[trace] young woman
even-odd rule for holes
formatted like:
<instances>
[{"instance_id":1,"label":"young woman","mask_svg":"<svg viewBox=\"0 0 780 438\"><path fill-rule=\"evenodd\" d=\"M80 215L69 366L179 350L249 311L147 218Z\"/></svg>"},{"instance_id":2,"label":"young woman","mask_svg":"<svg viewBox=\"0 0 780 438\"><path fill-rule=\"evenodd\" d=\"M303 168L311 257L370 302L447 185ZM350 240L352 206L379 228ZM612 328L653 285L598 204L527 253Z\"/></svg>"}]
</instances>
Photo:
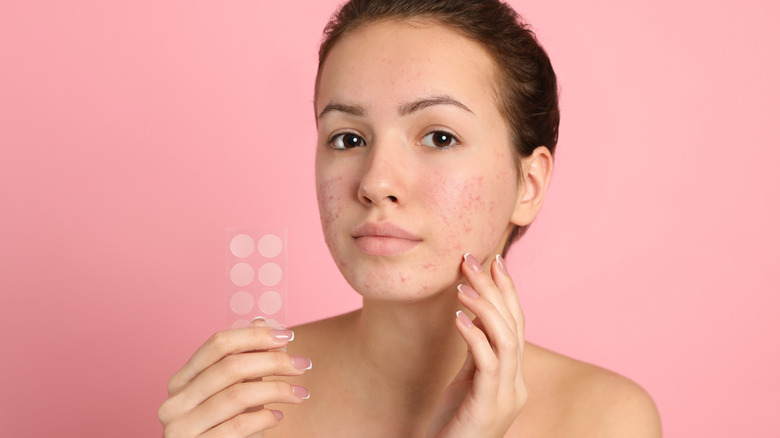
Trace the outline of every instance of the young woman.
<instances>
[{"instance_id":1,"label":"young woman","mask_svg":"<svg viewBox=\"0 0 780 438\"><path fill-rule=\"evenodd\" d=\"M259 319L250 327L214 334L169 381L169 399L161 406L159 415L167 437L246 437L264 430L267 437L563 437L658 437L661 429L653 402L641 388L616 374L559 355L524 341L524 319L515 288L501 256L537 215L551 176L558 124L557 85L547 55L509 7L497 1L355 0L344 5L327 26L315 88L315 114L318 133L316 179L323 234L335 262L354 290L363 296L363 307L358 311L287 330L273 330Z\"/></svg>"}]
</instances>

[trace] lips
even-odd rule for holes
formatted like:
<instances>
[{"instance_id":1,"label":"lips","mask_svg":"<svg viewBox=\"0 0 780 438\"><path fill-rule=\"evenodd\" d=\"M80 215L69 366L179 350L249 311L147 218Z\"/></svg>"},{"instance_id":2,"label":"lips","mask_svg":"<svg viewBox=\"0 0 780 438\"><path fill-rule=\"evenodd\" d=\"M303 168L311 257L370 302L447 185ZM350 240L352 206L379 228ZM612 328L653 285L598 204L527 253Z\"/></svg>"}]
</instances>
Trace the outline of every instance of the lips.
<instances>
[{"instance_id":1,"label":"lips","mask_svg":"<svg viewBox=\"0 0 780 438\"><path fill-rule=\"evenodd\" d=\"M399 255L410 250L422 241L420 237L394 224L388 222L382 223L372 223L366 222L357 227L352 235L358 248L367 255L386 256Z\"/></svg>"}]
</instances>

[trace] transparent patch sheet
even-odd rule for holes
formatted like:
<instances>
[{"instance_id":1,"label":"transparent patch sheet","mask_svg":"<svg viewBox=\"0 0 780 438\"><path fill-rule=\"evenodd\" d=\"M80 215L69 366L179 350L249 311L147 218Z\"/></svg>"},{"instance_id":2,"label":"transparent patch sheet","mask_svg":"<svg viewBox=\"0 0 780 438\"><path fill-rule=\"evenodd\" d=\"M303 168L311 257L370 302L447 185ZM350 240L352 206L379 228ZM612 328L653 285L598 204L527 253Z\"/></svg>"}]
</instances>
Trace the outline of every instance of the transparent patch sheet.
<instances>
[{"instance_id":1,"label":"transparent patch sheet","mask_svg":"<svg viewBox=\"0 0 780 438\"><path fill-rule=\"evenodd\" d=\"M248 327L254 317L265 317L271 327L286 327L287 321L287 228L276 229L243 227L226 228L226 266L225 285L228 299L227 312L228 326L232 328Z\"/></svg>"}]
</instances>

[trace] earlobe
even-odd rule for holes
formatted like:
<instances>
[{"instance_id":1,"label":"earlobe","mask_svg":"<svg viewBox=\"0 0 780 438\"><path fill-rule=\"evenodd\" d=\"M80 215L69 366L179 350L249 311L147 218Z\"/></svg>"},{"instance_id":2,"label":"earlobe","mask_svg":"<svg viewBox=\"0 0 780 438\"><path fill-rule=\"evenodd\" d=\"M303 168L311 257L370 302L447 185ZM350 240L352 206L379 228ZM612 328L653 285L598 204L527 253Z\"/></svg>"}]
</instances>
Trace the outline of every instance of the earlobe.
<instances>
[{"instance_id":1,"label":"earlobe","mask_svg":"<svg viewBox=\"0 0 780 438\"><path fill-rule=\"evenodd\" d=\"M521 158L521 170L518 185L519 186L517 202L512 217L512 223L519 226L525 226L530 224L537 215L540 210L543 203L553 170L553 160L552 155L547 147L541 146L536 148L530 156Z\"/></svg>"}]
</instances>

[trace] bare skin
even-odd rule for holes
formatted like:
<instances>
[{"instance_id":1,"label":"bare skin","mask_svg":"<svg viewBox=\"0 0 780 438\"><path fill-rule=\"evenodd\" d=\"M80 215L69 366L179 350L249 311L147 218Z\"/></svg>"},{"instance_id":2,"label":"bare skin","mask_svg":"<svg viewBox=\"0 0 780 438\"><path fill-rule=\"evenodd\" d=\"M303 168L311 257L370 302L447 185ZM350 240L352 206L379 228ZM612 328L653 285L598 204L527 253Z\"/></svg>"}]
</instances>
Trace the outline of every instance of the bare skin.
<instances>
[{"instance_id":1,"label":"bare skin","mask_svg":"<svg viewBox=\"0 0 780 438\"><path fill-rule=\"evenodd\" d=\"M421 406L423 398L416 405L405 399L414 399L415 394L403 394L402 389L410 386L379 380L361 384L356 378L355 365L381 363L390 368L413 364L428 371L428 376L436 376L436 364L430 364L429 354L422 351L422 359L412 357L405 344L374 360L367 358L351 366L342 366L335 358L345 358L344 354L335 353L349 344L348 335L360 319L359 310L341 316L296 327L296 339L287 348L291 354L306 354L312 358L313 368L304 375L286 380L310 388L313 397L303 404L294 406L272 405L267 408L284 409L285 418L278 427L266 432L266 437L363 437L367 436L400 437L424 436L425 420L416 416L433 409L429 406ZM523 367L530 395L527 402L507 433L505 437L661 437L661 426L654 403L644 390L633 382L608 370L575 360L527 342ZM422 382L426 391L438 394L457 372L458 366L442 372L438 391L428 386L430 381ZM375 402L380 399L403 401L381 407ZM460 344L460 355L465 358L465 345ZM360 388L373 388L370 395ZM415 426L413 418L421 423ZM416 330L412 336L421 335Z\"/></svg>"},{"instance_id":2,"label":"bare skin","mask_svg":"<svg viewBox=\"0 0 780 438\"><path fill-rule=\"evenodd\" d=\"M259 321L250 328L221 332L205 343L169 381L169 397L158 413L167 437L247 437L264 430L266 437L529 437L660 437L658 414L650 397L634 383L611 372L561 356L525 341L525 321L515 285L499 255L513 226L530 224L541 208L552 172L552 156L545 146L515 164L508 128L493 98L495 76L491 57L477 44L441 26L423 23L379 22L352 31L334 46L322 69L315 105L318 133L316 179L323 233L334 260L352 288L363 296L363 307L355 312L294 328L294 332L271 330ZM328 293L327 284L318 293Z\"/></svg>"}]
</instances>

